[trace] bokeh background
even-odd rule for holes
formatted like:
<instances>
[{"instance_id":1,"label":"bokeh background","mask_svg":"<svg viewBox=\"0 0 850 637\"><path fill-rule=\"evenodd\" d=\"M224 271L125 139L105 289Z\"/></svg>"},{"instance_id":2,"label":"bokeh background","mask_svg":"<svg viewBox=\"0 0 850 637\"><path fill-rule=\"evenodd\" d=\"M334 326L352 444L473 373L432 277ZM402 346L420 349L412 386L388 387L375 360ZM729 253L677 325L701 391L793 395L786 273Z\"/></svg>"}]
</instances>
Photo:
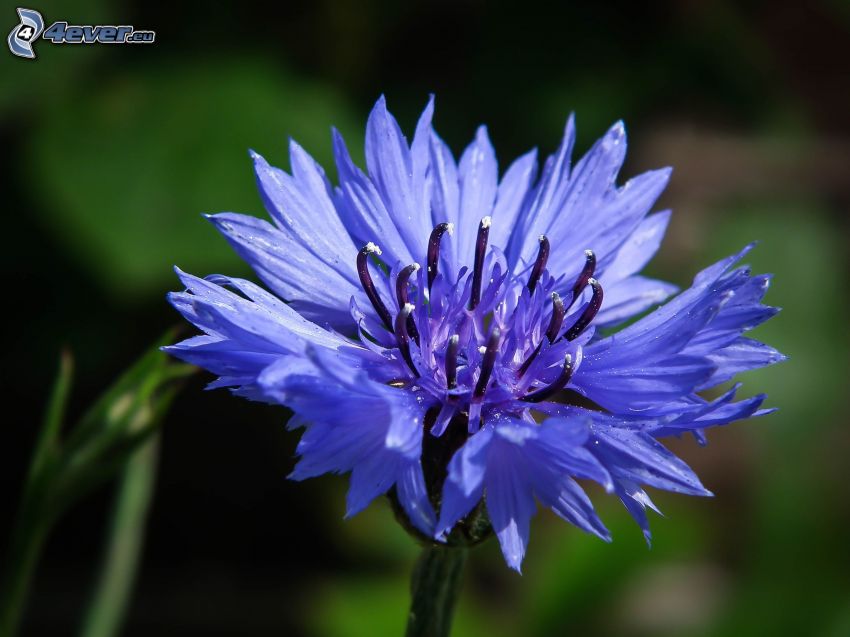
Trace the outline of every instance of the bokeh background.
<instances>
[{"instance_id":1,"label":"bokeh background","mask_svg":"<svg viewBox=\"0 0 850 637\"><path fill-rule=\"evenodd\" d=\"M547 154L556 148L567 113L576 112L581 152L619 118L626 120L631 150L622 177L673 164L673 182L658 207L674 207L673 225L650 272L686 286L696 270L758 238L761 245L748 259L756 271L777 275L766 300L785 309L756 335L790 355L790 362L745 376L745 392L767 391L779 412L756 422L714 430L705 449L686 439L672 443L717 495L709 501L658 493L652 550L618 503L598 492L592 493L616 539L610 546L538 513L522 578L504 568L494 541L473 552L454 634L461 636L619 635L624 636L850 635L850 424L848 420L848 213L850 202L850 5L845 0L561 3L553 9L468 2L402 3L155 3L76 0L37 3L46 19L82 24L129 24L158 32L153 46L38 46L36 62L0 54L0 138L2 145L4 316L3 362L4 422L0 445L0 541L5 541L60 348L73 350L78 371L71 413L76 413L177 319L163 295L176 287L172 264L196 273L251 275L199 213L228 210L262 214L246 150L252 147L286 168L286 138L295 137L331 171L329 125L338 126L360 154L366 114L381 92L408 132L431 91L437 94L436 126L458 154L485 121L503 164L534 145ZM407 577L418 550L394 522L385 501L344 522L344 479L332 477L299 484L286 481L298 435L284 431L286 411L201 391L206 378L197 377L183 392L164 425L159 472L140 574L124 635L399 635L407 610ZM66 516L50 539L25 619L23 635L72 635L94 582L110 501L107 487ZM0 10L2 30L18 23L13 3Z\"/></svg>"}]
</instances>

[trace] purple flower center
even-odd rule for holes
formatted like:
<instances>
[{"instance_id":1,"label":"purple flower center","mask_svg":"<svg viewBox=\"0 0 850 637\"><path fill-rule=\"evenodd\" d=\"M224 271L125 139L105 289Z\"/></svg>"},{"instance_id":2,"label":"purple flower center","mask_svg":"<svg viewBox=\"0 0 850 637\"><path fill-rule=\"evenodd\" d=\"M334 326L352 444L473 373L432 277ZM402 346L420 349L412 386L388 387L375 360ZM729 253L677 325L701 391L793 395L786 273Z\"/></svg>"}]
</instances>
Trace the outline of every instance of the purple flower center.
<instances>
[{"instance_id":1,"label":"purple flower center","mask_svg":"<svg viewBox=\"0 0 850 637\"><path fill-rule=\"evenodd\" d=\"M393 386L430 392L444 407L443 422L459 414L468 415L470 431L476 430L483 408L497 409L506 413L519 413L531 404L549 399L567 386L577 365L576 346L570 344L585 333L602 306L603 292L600 283L593 278L597 260L592 250L585 251L585 264L571 287L553 279L546 268L551 248L548 237L541 235L537 255L525 284L509 273L499 250L488 247L491 217L484 217L478 225L471 271L462 267L454 283L440 269L441 243L446 234L453 235L453 224L438 223L429 235L425 271L416 262L400 268L395 276L394 290L397 309L394 318L370 273L369 260L381 256L381 249L371 241L358 252L356 265L360 282L384 328L393 335L391 350L396 350L408 377L393 379ZM569 312L589 286L592 294L582 308ZM553 290L557 285L568 290L568 304ZM439 433L446 424L438 422L435 433Z\"/></svg>"}]
</instances>

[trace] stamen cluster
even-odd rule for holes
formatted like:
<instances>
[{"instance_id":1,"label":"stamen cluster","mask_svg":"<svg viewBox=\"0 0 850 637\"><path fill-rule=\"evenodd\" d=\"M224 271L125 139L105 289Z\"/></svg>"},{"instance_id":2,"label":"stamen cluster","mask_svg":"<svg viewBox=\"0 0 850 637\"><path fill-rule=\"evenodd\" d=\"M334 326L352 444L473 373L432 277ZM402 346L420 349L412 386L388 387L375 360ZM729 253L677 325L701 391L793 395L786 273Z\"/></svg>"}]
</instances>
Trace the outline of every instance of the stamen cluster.
<instances>
[{"instance_id":1,"label":"stamen cluster","mask_svg":"<svg viewBox=\"0 0 850 637\"><path fill-rule=\"evenodd\" d=\"M466 417L470 434L480 429L483 408L521 415L531 404L552 398L567 385L572 374L574 357L580 356L572 343L583 335L602 306L603 286L593 277L596 261L593 251L585 250L585 264L571 287L567 305L553 289L554 281L545 269L551 247L545 234L539 237L539 251L524 285L521 276L509 274L497 252L491 252L488 272L485 268L491 217L483 217L478 227L472 270L460 273L454 285L439 273L440 247L444 235L453 235L453 224L439 223L429 236L425 276L417 276L422 267L415 262L399 269L395 276L396 318L381 298L368 267L370 257L376 261L373 267L387 268L379 259L383 251L373 242L367 243L357 254L357 272L361 285L383 327L395 337L395 348L408 369L406 378L393 379L391 385L409 390L427 390L444 404L431 432L439 436L449 421L460 413ZM586 303L570 315L569 327L563 329L567 315L588 288L592 290ZM563 362L554 376L551 362L555 356ZM534 365L545 346L547 363ZM362 335L376 343L381 341L364 328ZM504 368L494 377L497 364ZM423 344L421 334L427 335L429 341ZM424 375L430 382L419 382ZM445 380L442 386L433 379Z\"/></svg>"}]
</instances>

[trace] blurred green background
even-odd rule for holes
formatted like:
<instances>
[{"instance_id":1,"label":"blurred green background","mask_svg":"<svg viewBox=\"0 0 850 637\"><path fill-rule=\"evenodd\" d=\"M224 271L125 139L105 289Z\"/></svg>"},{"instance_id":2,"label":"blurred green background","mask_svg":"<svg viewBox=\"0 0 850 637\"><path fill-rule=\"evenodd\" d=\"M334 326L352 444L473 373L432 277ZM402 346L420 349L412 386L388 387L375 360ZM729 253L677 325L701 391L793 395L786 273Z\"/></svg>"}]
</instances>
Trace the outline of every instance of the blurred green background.
<instances>
[{"instance_id":1,"label":"blurred green background","mask_svg":"<svg viewBox=\"0 0 850 637\"><path fill-rule=\"evenodd\" d=\"M163 299L176 286L172 264L198 274L218 272L251 276L200 213L226 210L262 214L246 150L255 149L285 168L287 136L297 139L332 173L329 128L336 124L359 155L367 111L381 92L408 132L431 91L437 94L436 126L458 155L480 122L486 122L503 166L533 145L547 154L556 148L567 113L576 111L581 152L616 119L626 120L631 151L622 178L663 165L675 166L671 187L658 205L675 211L668 236L650 272L686 286L694 272L756 238L762 242L749 259L756 271L776 273L766 301L785 310L756 334L792 359L743 378L748 394L766 391L780 411L768 418L711 432L707 449L685 440L671 443L717 495L708 501L659 493L651 551L621 506L600 492L592 493L616 540L609 546L541 513L536 517L523 577L507 571L493 542L473 552L454 635L621 635L625 636L850 635L850 430L848 426L848 209L850 205L850 6L845 0L755 2L563 3L553 9L465 2L256 3L155 3L77 0L37 4L48 23L129 24L158 32L153 46L56 46L40 41L35 62L0 54L0 137L7 160L1 178L5 203L3 251L8 325L2 354L6 415L0 451L0 505L4 521L11 518L59 350L69 346L77 359L78 379L72 410L82 408L177 317ZM385 501L343 522L345 480L331 477L300 484L288 482L297 436L284 430L286 411L201 391L206 377L186 388L165 425L160 470L140 576L124 635L401 635L407 611L407 577L418 549L395 524ZM67 634L79 623L103 536L108 488L64 519L51 539L37 578L22 634ZM18 24L13 4L0 10L2 29Z\"/></svg>"}]
</instances>

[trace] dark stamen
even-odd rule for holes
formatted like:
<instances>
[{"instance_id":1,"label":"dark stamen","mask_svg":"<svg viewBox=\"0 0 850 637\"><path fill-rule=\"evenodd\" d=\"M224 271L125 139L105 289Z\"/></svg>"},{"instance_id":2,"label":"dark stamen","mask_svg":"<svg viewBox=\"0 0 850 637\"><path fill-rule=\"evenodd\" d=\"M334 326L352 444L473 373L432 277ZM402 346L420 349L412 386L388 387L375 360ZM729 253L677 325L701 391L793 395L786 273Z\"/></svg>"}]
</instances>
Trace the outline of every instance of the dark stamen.
<instances>
[{"instance_id":1,"label":"dark stamen","mask_svg":"<svg viewBox=\"0 0 850 637\"><path fill-rule=\"evenodd\" d=\"M395 333L398 346L403 358L415 376L419 377L420 375L413 362L410 351L409 336L407 330L407 321L414 308L412 304L406 303L398 313L395 320Z\"/></svg>"},{"instance_id":2,"label":"dark stamen","mask_svg":"<svg viewBox=\"0 0 850 637\"><path fill-rule=\"evenodd\" d=\"M557 337L562 325L566 310L559 294L552 292L553 310L549 325L546 332L546 337L549 342L553 343ZM543 344L542 340L529 357L523 363L517 372L520 379L527 371L540 352Z\"/></svg>"},{"instance_id":3,"label":"dark stamen","mask_svg":"<svg viewBox=\"0 0 850 637\"><path fill-rule=\"evenodd\" d=\"M429 293L438 271L440 244L443 234L447 232L450 236L453 231L453 224L444 222L435 226L429 238L427 253L427 276Z\"/></svg>"},{"instance_id":4,"label":"dark stamen","mask_svg":"<svg viewBox=\"0 0 850 637\"><path fill-rule=\"evenodd\" d=\"M409 302L408 283L411 275L421 267L415 263L404 267L399 273L396 282L396 289L398 305L399 309Z\"/></svg>"},{"instance_id":5,"label":"dark stamen","mask_svg":"<svg viewBox=\"0 0 850 637\"><path fill-rule=\"evenodd\" d=\"M356 262L357 270L360 281L373 307L388 330L393 331L393 323L390 313L379 296L371 277L368 267L368 256L373 253L380 255L381 253L380 248L371 241L359 251Z\"/></svg>"},{"instance_id":6,"label":"dark stamen","mask_svg":"<svg viewBox=\"0 0 850 637\"><path fill-rule=\"evenodd\" d=\"M415 263L407 266L399 272L396 282L396 291L399 310L403 308L405 304L409 303L408 283L411 275L420 269L419 265ZM407 331L419 347L420 344L419 334L412 315L409 315L407 322Z\"/></svg>"},{"instance_id":7,"label":"dark stamen","mask_svg":"<svg viewBox=\"0 0 850 637\"><path fill-rule=\"evenodd\" d=\"M550 249L550 245L548 239L544 234L539 237L539 251L530 276L527 286L529 291L533 293L538 282L546 266L548 260Z\"/></svg>"},{"instance_id":8,"label":"dark stamen","mask_svg":"<svg viewBox=\"0 0 850 637\"><path fill-rule=\"evenodd\" d=\"M445 372L448 390L457 388L457 357L459 341L459 335L455 334L449 340L446 351L445 358Z\"/></svg>"},{"instance_id":9,"label":"dark stamen","mask_svg":"<svg viewBox=\"0 0 850 637\"><path fill-rule=\"evenodd\" d=\"M593 291L591 299L579 318L566 333L566 340L571 341L578 337L586 328L597 314L601 306L603 299L603 291L601 286L596 279L590 278L587 283L592 287Z\"/></svg>"},{"instance_id":10,"label":"dark stamen","mask_svg":"<svg viewBox=\"0 0 850 637\"><path fill-rule=\"evenodd\" d=\"M573 371L572 364L572 359L571 355L567 354L565 360L563 368L557 379L551 384L536 391L523 396L521 400L528 402L540 402L547 399L564 388L570 379Z\"/></svg>"},{"instance_id":11,"label":"dark stamen","mask_svg":"<svg viewBox=\"0 0 850 637\"><path fill-rule=\"evenodd\" d=\"M469 306L469 310L474 310L480 302L484 260L489 234L489 230L491 223L491 217L485 216L480 223L475 247L471 296Z\"/></svg>"},{"instance_id":12,"label":"dark stamen","mask_svg":"<svg viewBox=\"0 0 850 637\"><path fill-rule=\"evenodd\" d=\"M585 251L586 260L583 268L576 280L572 289L572 296L568 309L573 305L595 272L596 262L595 254L590 250Z\"/></svg>"},{"instance_id":13,"label":"dark stamen","mask_svg":"<svg viewBox=\"0 0 850 637\"><path fill-rule=\"evenodd\" d=\"M473 393L473 399L481 399L485 393L494 367L500 344L500 328L494 327L491 333L486 347L484 352L480 370L480 374Z\"/></svg>"},{"instance_id":14,"label":"dark stamen","mask_svg":"<svg viewBox=\"0 0 850 637\"><path fill-rule=\"evenodd\" d=\"M559 294L552 292L553 310L549 325L546 332L546 336L550 343L553 343L557 337L563 322L566 310Z\"/></svg>"}]
</instances>

